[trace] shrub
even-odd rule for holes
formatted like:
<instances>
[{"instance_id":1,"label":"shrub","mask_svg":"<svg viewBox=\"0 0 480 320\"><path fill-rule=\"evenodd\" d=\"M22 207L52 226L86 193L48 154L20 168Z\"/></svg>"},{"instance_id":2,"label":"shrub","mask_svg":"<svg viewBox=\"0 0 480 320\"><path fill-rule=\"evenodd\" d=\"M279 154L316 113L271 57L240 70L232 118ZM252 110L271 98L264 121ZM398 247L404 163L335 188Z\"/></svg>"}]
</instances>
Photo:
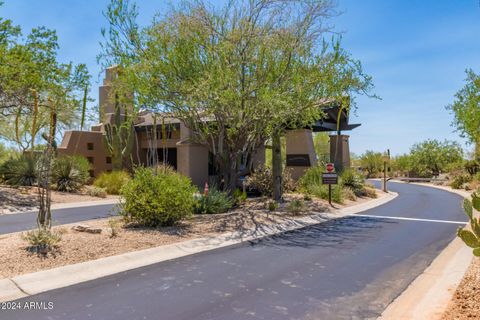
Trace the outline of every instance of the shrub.
<instances>
[{"instance_id":1,"label":"shrub","mask_svg":"<svg viewBox=\"0 0 480 320\"><path fill-rule=\"evenodd\" d=\"M120 222L119 220L114 218L110 218L108 221L109 228L110 234L110 238L113 238L117 236L118 234L118 230L121 224L121 220Z\"/></svg>"},{"instance_id":2,"label":"shrub","mask_svg":"<svg viewBox=\"0 0 480 320\"><path fill-rule=\"evenodd\" d=\"M378 196L376 192L376 188L370 185L365 185L364 192L365 192L364 196L371 198L377 198Z\"/></svg>"},{"instance_id":3,"label":"shrub","mask_svg":"<svg viewBox=\"0 0 480 320\"><path fill-rule=\"evenodd\" d=\"M261 166L256 168L254 172L248 177L246 183L248 187L257 191L263 195L267 196L271 196L273 193L273 176L271 168L265 166ZM282 187L284 192L292 192L295 188L295 183L292 178L288 170L284 169L282 173Z\"/></svg>"},{"instance_id":4,"label":"shrub","mask_svg":"<svg viewBox=\"0 0 480 320\"><path fill-rule=\"evenodd\" d=\"M305 205L303 201L299 199L294 199L289 203L288 208L288 210L290 213L297 214L305 210Z\"/></svg>"},{"instance_id":5,"label":"shrub","mask_svg":"<svg viewBox=\"0 0 480 320\"><path fill-rule=\"evenodd\" d=\"M462 173L453 177L452 182L451 180L450 186L454 189L460 189L464 186L463 185L471 181L472 179L470 178L472 177L467 174Z\"/></svg>"},{"instance_id":6,"label":"shrub","mask_svg":"<svg viewBox=\"0 0 480 320\"><path fill-rule=\"evenodd\" d=\"M5 183L9 185L18 186L31 186L36 183L37 175L37 160L35 156L23 154L17 157L9 159L3 163L0 167L0 176Z\"/></svg>"},{"instance_id":7,"label":"shrub","mask_svg":"<svg viewBox=\"0 0 480 320\"><path fill-rule=\"evenodd\" d=\"M278 203L274 201L269 201L267 204L268 210L271 211L275 211L278 207Z\"/></svg>"},{"instance_id":8,"label":"shrub","mask_svg":"<svg viewBox=\"0 0 480 320\"><path fill-rule=\"evenodd\" d=\"M464 163L464 167L467 172L471 175L475 175L479 172L480 168L480 166L477 160L469 160Z\"/></svg>"},{"instance_id":9,"label":"shrub","mask_svg":"<svg viewBox=\"0 0 480 320\"><path fill-rule=\"evenodd\" d=\"M322 185L322 178L323 168L316 166L308 169L298 182L299 190L303 193L311 195L323 199L328 199L328 185ZM340 183L340 185L332 185L332 201L339 203L343 203L343 196L342 191L343 187Z\"/></svg>"},{"instance_id":10,"label":"shrub","mask_svg":"<svg viewBox=\"0 0 480 320\"><path fill-rule=\"evenodd\" d=\"M87 159L81 156L64 156L54 159L52 171L52 182L55 184L58 191L71 192L78 191L89 179L89 175L90 165Z\"/></svg>"},{"instance_id":11,"label":"shrub","mask_svg":"<svg viewBox=\"0 0 480 320\"><path fill-rule=\"evenodd\" d=\"M354 201L358 198L357 197L355 193L351 188L347 187L342 189L342 198L352 201Z\"/></svg>"},{"instance_id":12,"label":"shrub","mask_svg":"<svg viewBox=\"0 0 480 320\"><path fill-rule=\"evenodd\" d=\"M234 206L234 202L230 196L225 192L223 192L215 188L211 188L208 195L200 195L196 200L194 207L194 212L197 214L209 214L222 213L226 212Z\"/></svg>"},{"instance_id":13,"label":"shrub","mask_svg":"<svg viewBox=\"0 0 480 320\"><path fill-rule=\"evenodd\" d=\"M233 193L233 197L235 205L237 205L237 206L242 204L246 201L247 197L247 196L246 192L244 192L239 189L235 189Z\"/></svg>"},{"instance_id":14,"label":"shrub","mask_svg":"<svg viewBox=\"0 0 480 320\"><path fill-rule=\"evenodd\" d=\"M340 178L340 182L342 186L348 188L352 190L355 196L360 196L363 194L364 184L365 186L364 178L363 176L357 173L350 169L346 169L341 173Z\"/></svg>"},{"instance_id":15,"label":"shrub","mask_svg":"<svg viewBox=\"0 0 480 320\"><path fill-rule=\"evenodd\" d=\"M177 173L168 172L155 175L151 169L140 167L135 171L134 178L127 182L122 188L120 193L123 198L120 213L126 221L152 227L161 226L170 226L174 224L178 221L191 215L193 211L194 203L194 193L196 189L192 184L190 179Z\"/></svg>"},{"instance_id":16,"label":"shrub","mask_svg":"<svg viewBox=\"0 0 480 320\"><path fill-rule=\"evenodd\" d=\"M102 188L109 194L115 195L119 194L121 189L131 178L127 172L123 171L114 171L110 172L104 172L99 175L94 181L93 185L97 187ZM167 172L170 173L172 172Z\"/></svg>"},{"instance_id":17,"label":"shrub","mask_svg":"<svg viewBox=\"0 0 480 320\"><path fill-rule=\"evenodd\" d=\"M53 232L48 230L42 229L38 229L36 230L32 230L22 234L22 239L26 241L31 245L30 249L34 249L38 254L38 252L45 253L49 250L59 242L61 241L61 234Z\"/></svg>"},{"instance_id":18,"label":"shrub","mask_svg":"<svg viewBox=\"0 0 480 320\"><path fill-rule=\"evenodd\" d=\"M105 189L103 188L95 187L91 187L87 189L87 195L95 197L105 198L107 197L107 193Z\"/></svg>"}]
</instances>

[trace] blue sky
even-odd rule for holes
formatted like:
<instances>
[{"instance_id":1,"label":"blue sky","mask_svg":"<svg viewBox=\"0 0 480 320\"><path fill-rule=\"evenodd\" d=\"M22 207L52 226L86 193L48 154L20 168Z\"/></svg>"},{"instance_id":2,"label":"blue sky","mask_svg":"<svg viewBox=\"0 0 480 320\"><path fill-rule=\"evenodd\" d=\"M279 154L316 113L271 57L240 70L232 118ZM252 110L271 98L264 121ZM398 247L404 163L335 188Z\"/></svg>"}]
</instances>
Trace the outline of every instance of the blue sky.
<instances>
[{"instance_id":1,"label":"blue sky","mask_svg":"<svg viewBox=\"0 0 480 320\"><path fill-rule=\"evenodd\" d=\"M452 117L444 107L453 101L454 93L463 86L464 70L468 67L480 72L480 0L419 0L337 0L338 10L343 13L331 20L337 31L343 32L343 45L356 58L362 61L365 71L372 76L376 87L375 91L383 100L374 100L363 97L357 99L358 104L357 117L353 117L351 122L359 122L363 125L351 132L350 149L358 155L366 150L382 151L388 148L395 154L407 152L412 144L429 138L457 140L466 148L470 148L450 125ZM72 61L76 63L86 63L93 76L94 87L98 86L100 69L96 62L96 56L100 49L99 43L102 39L100 31L105 22L101 12L106 8L107 0L5 0L4 6L0 8L0 16L11 19L26 32L33 27L41 25L57 30L60 46L59 56L61 61ZM146 24L152 19L154 12L161 11L166 7L166 1L140 0L136 2L140 9L140 24ZM91 91L91 97L97 98L97 88Z\"/></svg>"}]
</instances>

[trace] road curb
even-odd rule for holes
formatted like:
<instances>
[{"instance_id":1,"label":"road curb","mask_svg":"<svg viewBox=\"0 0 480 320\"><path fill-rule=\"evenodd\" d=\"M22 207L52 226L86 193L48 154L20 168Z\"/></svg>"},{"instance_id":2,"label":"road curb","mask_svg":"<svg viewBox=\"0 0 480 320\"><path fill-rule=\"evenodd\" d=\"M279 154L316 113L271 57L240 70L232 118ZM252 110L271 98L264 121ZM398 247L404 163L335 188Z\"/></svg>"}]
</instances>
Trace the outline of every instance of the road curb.
<instances>
[{"instance_id":1,"label":"road curb","mask_svg":"<svg viewBox=\"0 0 480 320\"><path fill-rule=\"evenodd\" d=\"M8 301L35 294L72 285L141 267L193 254L224 247L269 236L344 217L353 216L357 213L382 205L394 199L399 194L393 193L388 193L370 201L342 209L338 209L331 213L315 213L307 217L294 218L290 221L244 232L229 232L217 236L198 238L178 243L146 249L98 259L18 276L8 279L0 279L0 302Z\"/></svg>"},{"instance_id":2,"label":"road curb","mask_svg":"<svg viewBox=\"0 0 480 320\"><path fill-rule=\"evenodd\" d=\"M471 251L460 239L455 238L433 261L429 267L421 274L392 302L387 307L378 319L383 320L424 319L434 320L442 317L456 289L460 283L473 258ZM470 193L441 186L430 185L423 183L414 183L416 184L428 187L432 187L460 195L465 198L470 196Z\"/></svg>"}]
</instances>

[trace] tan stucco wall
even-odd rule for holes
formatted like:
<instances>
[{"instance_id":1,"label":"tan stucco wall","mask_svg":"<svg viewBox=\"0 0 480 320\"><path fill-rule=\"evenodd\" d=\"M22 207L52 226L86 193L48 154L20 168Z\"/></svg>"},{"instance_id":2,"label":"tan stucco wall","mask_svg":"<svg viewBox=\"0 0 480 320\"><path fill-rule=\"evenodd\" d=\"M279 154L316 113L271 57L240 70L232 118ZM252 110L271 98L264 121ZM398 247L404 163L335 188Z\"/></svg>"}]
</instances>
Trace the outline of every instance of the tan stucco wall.
<instances>
[{"instance_id":1,"label":"tan stucco wall","mask_svg":"<svg viewBox=\"0 0 480 320\"><path fill-rule=\"evenodd\" d=\"M299 155L301 154L308 155L310 162L311 166L315 166L317 162L317 159L314 147L312 131L307 129L303 129L299 130L293 130L287 131L286 136L286 155ZM293 179L298 180L304 173L309 167L307 166L287 166L287 168L290 172Z\"/></svg>"},{"instance_id":2,"label":"tan stucco wall","mask_svg":"<svg viewBox=\"0 0 480 320\"><path fill-rule=\"evenodd\" d=\"M194 184L201 188L208 182L208 148L202 145L196 144L179 144L177 147L177 171L182 174L187 176L191 179Z\"/></svg>"},{"instance_id":3,"label":"tan stucco wall","mask_svg":"<svg viewBox=\"0 0 480 320\"><path fill-rule=\"evenodd\" d=\"M334 163L336 170L340 170L343 168L350 168L351 163L350 163L349 140L349 135L330 135L330 161Z\"/></svg>"},{"instance_id":4,"label":"tan stucco wall","mask_svg":"<svg viewBox=\"0 0 480 320\"><path fill-rule=\"evenodd\" d=\"M106 151L104 144L103 134L101 132L91 131L66 131L62 142L58 149L58 153L61 155L80 155L85 157L91 161L94 176L98 176L102 172L112 170L112 165L107 163L107 157L109 156ZM88 144L93 143L93 150L88 150Z\"/></svg>"}]
</instances>

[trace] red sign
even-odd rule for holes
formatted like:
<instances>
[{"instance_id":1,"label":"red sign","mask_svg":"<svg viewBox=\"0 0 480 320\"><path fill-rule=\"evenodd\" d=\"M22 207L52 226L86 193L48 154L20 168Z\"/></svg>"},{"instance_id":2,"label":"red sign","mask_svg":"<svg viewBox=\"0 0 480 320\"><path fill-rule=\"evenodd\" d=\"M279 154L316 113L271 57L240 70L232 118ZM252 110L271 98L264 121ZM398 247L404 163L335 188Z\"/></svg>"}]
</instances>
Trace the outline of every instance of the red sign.
<instances>
[{"instance_id":1,"label":"red sign","mask_svg":"<svg viewBox=\"0 0 480 320\"><path fill-rule=\"evenodd\" d=\"M334 169L334 164L332 163L328 163L327 162L326 167L327 172L332 172Z\"/></svg>"}]
</instances>

